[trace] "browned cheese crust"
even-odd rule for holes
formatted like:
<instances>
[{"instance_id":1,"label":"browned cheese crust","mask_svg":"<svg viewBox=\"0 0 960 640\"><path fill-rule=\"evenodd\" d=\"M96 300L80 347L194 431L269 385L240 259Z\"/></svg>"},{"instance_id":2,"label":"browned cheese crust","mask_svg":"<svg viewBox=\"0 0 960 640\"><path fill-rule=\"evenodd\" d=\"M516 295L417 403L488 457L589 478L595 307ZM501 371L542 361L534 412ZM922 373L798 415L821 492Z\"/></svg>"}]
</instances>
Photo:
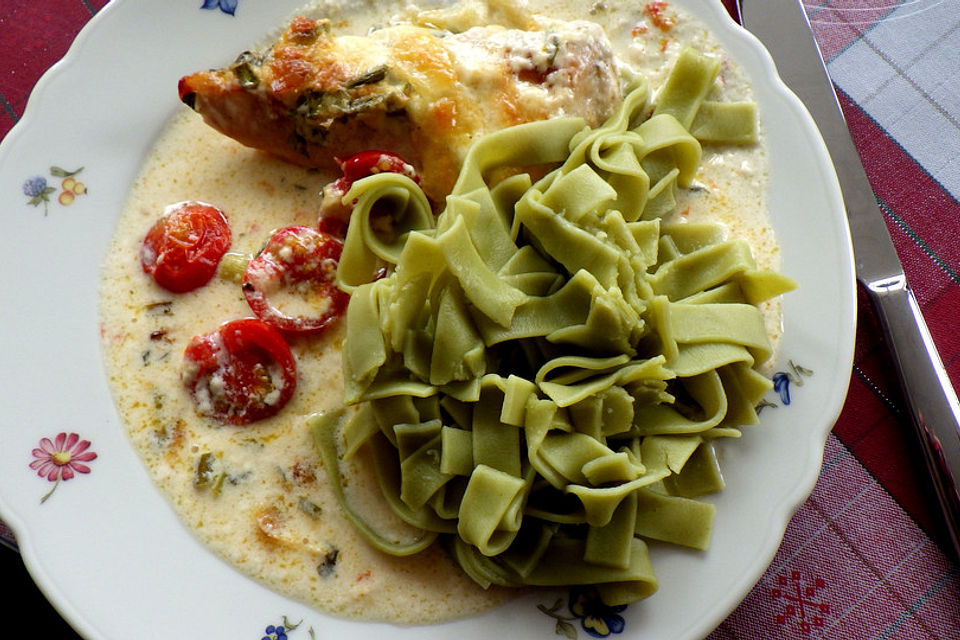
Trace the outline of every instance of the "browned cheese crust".
<instances>
[{"instance_id":1,"label":"browned cheese crust","mask_svg":"<svg viewBox=\"0 0 960 640\"><path fill-rule=\"evenodd\" d=\"M413 25L398 25L377 30L366 36L333 36L328 20L294 18L276 42L263 53L245 53L224 69L196 73L182 78L179 87L181 99L201 115L208 124L245 145L260 149L302 166L336 170L336 161L370 148L398 153L422 172L424 192L435 201L441 201L454 183L463 157L472 139L507 126L563 115L581 116L592 126L602 123L622 99L617 67L604 32L589 23L577 21L525 29L476 27L457 33Z\"/></svg>"}]
</instances>

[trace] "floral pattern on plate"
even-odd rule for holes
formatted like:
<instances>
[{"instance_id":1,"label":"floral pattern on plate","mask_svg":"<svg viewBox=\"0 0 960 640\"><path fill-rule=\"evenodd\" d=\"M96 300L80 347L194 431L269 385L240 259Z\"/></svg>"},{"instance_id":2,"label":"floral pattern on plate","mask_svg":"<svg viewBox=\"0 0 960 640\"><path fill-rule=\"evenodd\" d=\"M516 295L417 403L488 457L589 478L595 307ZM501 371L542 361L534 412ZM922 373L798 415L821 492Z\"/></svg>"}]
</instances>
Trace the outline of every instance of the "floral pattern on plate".
<instances>
[{"instance_id":1,"label":"floral pattern on plate","mask_svg":"<svg viewBox=\"0 0 960 640\"><path fill-rule=\"evenodd\" d=\"M40 440L38 447L32 450L33 460L28 467L36 471L38 475L53 483L53 487L41 498L41 504L47 501L59 486L61 481L67 481L73 479L78 474L89 474L91 470L87 463L91 462L98 457L97 453L90 450L91 442L87 440L82 440L78 434L61 432L53 440L45 437Z\"/></svg>"},{"instance_id":2,"label":"floral pattern on plate","mask_svg":"<svg viewBox=\"0 0 960 640\"><path fill-rule=\"evenodd\" d=\"M63 206L70 206L79 196L87 195L87 186L76 177L83 171L83 167L70 171L57 166L50 166L49 173L51 178L60 180L59 187L51 186L46 176L40 175L35 175L29 178L23 183L22 190L24 195L28 197L27 204L35 207L44 206L44 215L49 214L49 206L52 196L59 191L56 201Z\"/></svg>"},{"instance_id":3,"label":"floral pattern on plate","mask_svg":"<svg viewBox=\"0 0 960 640\"><path fill-rule=\"evenodd\" d=\"M606 638L623 632L626 626L624 617L619 614L626 610L627 605L611 606L604 604L595 588L576 586L570 588L568 609L570 616L562 613L564 600L560 598L549 608L544 605L538 605L538 610L556 620L555 634L574 640L578 637L578 630L573 623L578 620L581 627L589 636L597 638Z\"/></svg>"},{"instance_id":4,"label":"floral pattern on plate","mask_svg":"<svg viewBox=\"0 0 960 640\"><path fill-rule=\"evenodd\" d=\"M265 627L261 640L289 640L289 633L295 630L303 624L303 621L294 623L289 621L287 617L283 616L281 625L271 624ZM313 627L308 627L307 630L310 639L315 638Z\"/></svg>"},{"instance_id":5,"label":"floral pattern on plate","mask_svg":"<svg viewBox=\"0 0 960 640\"><path fill-rule=\"evenodd\" d=\"M204 0L201 9L212 10L218 9L222 12L231 15L235 15L239 0Z\"/></svg>"},{"instance_id":6,"label":"floral pattern on plate","mask_svg":"<svg viewBox=\"0 0 960 640\"><path fill-rule=\"evenodd\" d=\"M775 373L773 377L774 389L780 397L781 402L785 405L789 405L791 402L790 385L802 386L804 382L804 378L813 375L813 371L795 363L793 360L788 360L788 366L789 370Z\"/></svg>"}]
</instances>

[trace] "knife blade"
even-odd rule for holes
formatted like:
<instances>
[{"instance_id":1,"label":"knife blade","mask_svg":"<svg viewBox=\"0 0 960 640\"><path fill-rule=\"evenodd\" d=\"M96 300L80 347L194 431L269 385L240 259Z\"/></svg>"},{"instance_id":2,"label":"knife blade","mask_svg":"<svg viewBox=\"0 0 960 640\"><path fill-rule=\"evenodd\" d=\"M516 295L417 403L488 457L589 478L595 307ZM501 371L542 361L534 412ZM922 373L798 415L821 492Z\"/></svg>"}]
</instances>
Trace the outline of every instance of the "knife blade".
<instances>
[{"instance_id":1,"label":"knife blade","mask_svg":"<svg viewBox=\"0 0 960 640\"><path fill-rule=\"evenodd\" d=\"M852 238L857 278L877 312L909 411L912 426L928 470L955 557L960 559L960 404L920 310L899 258L847 125L831 79L800 0L737 0L741 23L763 43L772 56L780 76L804 103L819 128L834 165L841 188Z\"/></svg>"}]
</instances>

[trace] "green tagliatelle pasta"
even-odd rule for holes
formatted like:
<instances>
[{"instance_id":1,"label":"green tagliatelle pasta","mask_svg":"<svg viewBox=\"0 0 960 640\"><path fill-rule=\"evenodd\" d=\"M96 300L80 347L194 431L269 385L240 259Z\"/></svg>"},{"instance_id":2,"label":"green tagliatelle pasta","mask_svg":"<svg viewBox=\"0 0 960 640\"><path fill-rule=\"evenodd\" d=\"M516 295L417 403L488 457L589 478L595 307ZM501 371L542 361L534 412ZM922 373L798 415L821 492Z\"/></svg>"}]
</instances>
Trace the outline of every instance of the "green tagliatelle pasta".
<instances>
[{"instance_id":1,"label":"green tagliatelle pasta","mask_svg":"<svg viewBox=\"0 0 960 640\"><path fill-rule=\"evenodd\" d=\"M772 384L755 369L772 353L758 303L794 288L788 277L758 270L744 241L726 239L719 225L666 223L661 218L675 208L675 189L690 186L701 156L701 142L747 143L756 140L755 106L707 101L720 63L690 49L684 52L653 105L645 85L631 90L618 113L596 130L573 117L526 124L486 136L472 147L443 212L435 219L415 182L386 172L356 182L344 200L356 203L338 273L342 287L351 294L344 351L345 409L310 418L321 459L350 518L375 547L397 555L415 553L437 537L448 542L454 558L479 585L596 585L607 604L621 604L648 596L657 588L645 540L657 540L701 550L709 545L714 508L698 497L723 488L713 444L717 438L740 436L739 426L757 423L756 406ZM401 519L424 533L411 540L395 540L358 516L342 489L339 460L370 446L384 497ZM370 223L372 207L392 213L396 226L389 237ZM523 167L557 167L535 181ZM512 175L491 186L491 175ZM388 277L371 279L384 266Z\"/></svg>"}]
</instances>

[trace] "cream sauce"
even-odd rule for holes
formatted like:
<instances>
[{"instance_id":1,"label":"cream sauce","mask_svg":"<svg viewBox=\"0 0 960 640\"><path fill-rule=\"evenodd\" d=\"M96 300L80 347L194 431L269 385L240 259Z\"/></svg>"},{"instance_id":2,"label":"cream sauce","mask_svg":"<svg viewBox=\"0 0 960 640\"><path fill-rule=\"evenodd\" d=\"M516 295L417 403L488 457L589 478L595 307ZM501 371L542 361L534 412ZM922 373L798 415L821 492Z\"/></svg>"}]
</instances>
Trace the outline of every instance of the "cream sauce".
<instances>
[{"instance_id":1,"label":"cream sauce","mask_svg":"<svg viewBox=\"0 0 960 640\"><path fill-rule=\"evenodd\" d=\"M101 300L103 346L111 385L132 444L183 522L201 541L241 571L281 593L334 615L402 623L429 623L466 616L496 605L509 595L505 590L478 588L436 546L414 558L389 558L363 542L339 511L304 424L309 414L341 404L340 346L344 327L337 327L322 338L291 341L299 370L298 392L279 415L246 427L224 427L198 417L180 381L181 355L190 337L214 330L222 321L252 315L236 282L220 278L194 293L175 295L161 290L141 271L138 251L144 233L169 203L199 199L224 209L235 235L231 252L254 253L275 227L315 223L321 190L333 176L297 168L246 148L206 127L193 112L183 107L170 122L131 190L104 265ZM735 234L749 239L761 267L779 268L777 244L765 212L766 164L763 147L707 150L696 181L705 188L679 194L684 218L720 220ZM670 8L677 24L663 32L642 15L642 3L597 2L587 13L574 0L538 0L533 6L552 17L593 19L604 26L623 62L658 87L680 50L690 42L706 52L724 56L702 25ZM369 2L341 6L323 5L340 32L359 32L386 19L383 7ZM348 468L352 490L370 500L361 508L379 518L387 509L377 502L359 463ZM750 87L737 69L725 59L719 83L729 99L750 98ZM779 335L779 310L771 305L767 314L771 336ZM208 482L197 484L198 464L206 465ZM497 15L510 14L510 4L500 2Z\"/></svg>"}]
</instances>

